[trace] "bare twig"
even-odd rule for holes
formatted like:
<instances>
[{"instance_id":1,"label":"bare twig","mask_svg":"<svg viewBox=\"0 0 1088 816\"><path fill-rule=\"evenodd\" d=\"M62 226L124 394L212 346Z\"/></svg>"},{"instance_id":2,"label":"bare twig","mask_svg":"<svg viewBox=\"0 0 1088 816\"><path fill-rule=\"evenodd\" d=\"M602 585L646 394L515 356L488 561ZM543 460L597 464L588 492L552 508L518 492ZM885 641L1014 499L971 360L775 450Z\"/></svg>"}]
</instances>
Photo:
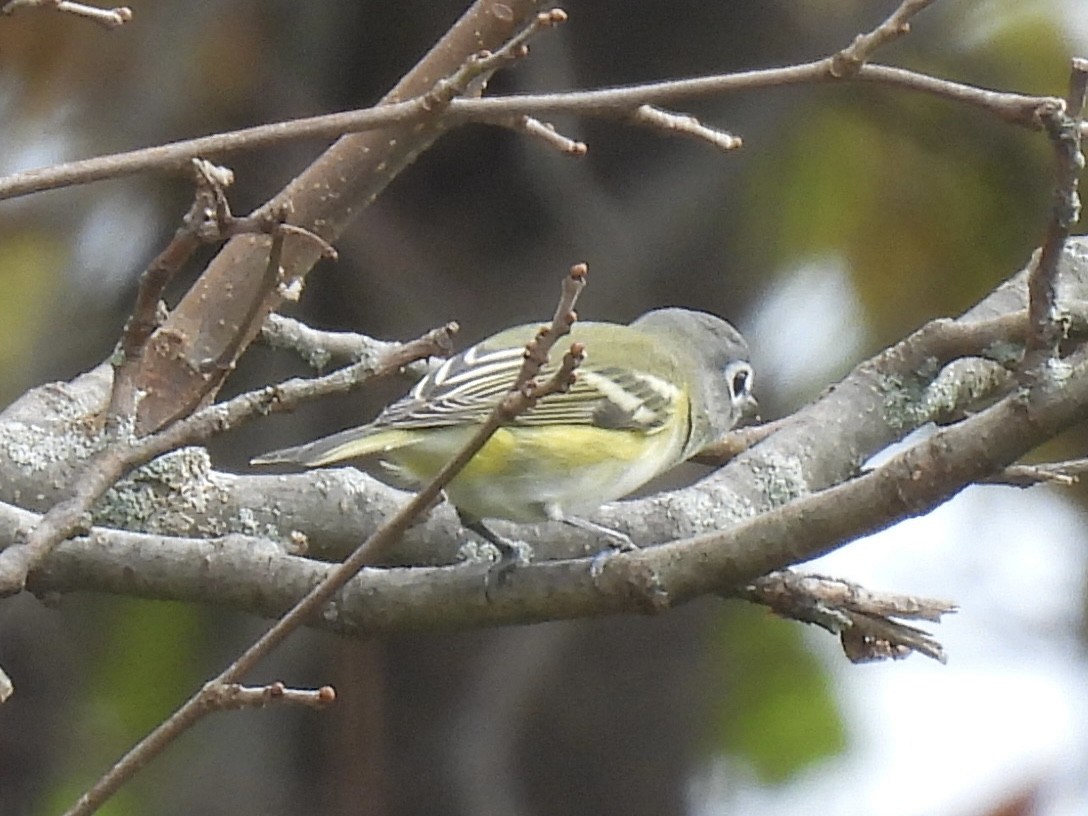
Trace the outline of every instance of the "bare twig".
<instances>
[{"instance_id":1,"label":"bare twig","mask_svg":"<svg viewBox=\"0 0 1088 816\"><path fill-rule=\"evenodd\" d=\"M70 0L9 0L0 7L0 14L11 15L19 8L47 8L90 20L108 29L120 27L133 19L133 13L129 7L123 6L105 9Z\"/></svg>"},{"instance_id":2,"label":"bare twig","mask_svg":"<svg viewBox=\"0 0 1088 816\"><path fill-rule=\"evenodd\" d=\"M567 14L560 9L556 8L536 14L522 30L511 37L494 52L483 50L472 56L449 77L440 81L422 97L423 106L429 110L445 108L457 97L477 96L481 93L490 77L494 72L528 55L528 41L543 29L553 28L567 21Z\"/></svg>"},{"instance_id":3,"label":"bare twig","mask_svg":"<svg viewBox=\"0 0 1088 816\"><path fill-rule=\"evenodd\" d=\"M376 359L367 359L321 378L293 380L240 395L226 402L207 407L155 434L139 439L128 439L125 444L111 444L87 461L68 498L54 505L21 543L0 552L0 596L20 591L25 584L27 573L61 541L87 526L91 506L125 473L168 451L209 438L254 417L277 411L290 411L303 400L349 390L369 379L394 372L416 359L440 353L449 346L448 327L432 331L418 340L391 349Z\"/></svg>"},{"instance_id":4,"label":"bare twig","mask_svg":"<svg viewBox=\"0 0 1088 816\"><path fill-rule=\"evenodd\" d=\"M1076 484L1084 473L1088 472L1088 457L1073 460L1035 465L1011 465L987 480L988 482L1019 487L1029 487L1041 484L1051 484L1066 487Z\"/></svg>"},{"instance_id":5,"label":"bare twig","mask_svg":"<svg viewBox=\"0 0 1088 816\"><path fill-rule=\"evenodd\" d=\"M906 0L883 22L871 32L857 36L851 45L835 54L831 59L830 74L837 78L855 75L876 49L909 33L911 18L934 2L934 0Z\"/></svg>"},{"instance_id":6,"label":"bare twig","mask_svg":"<svg viewBox=\"0 0 1088 816\"><path fill-rule=\"evenodd\" d=\"M284 235L301 235L317 244L325 257L336 258L336 251L322 239L310 231L284 224L285 212L239 218L232 215L226 196L226 187L233 183L233 172L204 160L194 159L191 164L195 178L196 190L193 203L167 247L155 258L141 276L135 305L121 335L106 423L111 427L125 421L131 423L136 407L136 389L134 381L148 340L166 317L161 298L167 286L200 245L225 240L234 235L256 232L273 235L265 275L274 278L278 275ZM256 303L238 328L236 343L224 349L225 364L230 364L244 333L258 308Z\"/></svg>"},{"instance_id":7,"label":"bare twig","mask_svg":"<svg viewBox=\"0 0 1088 816\"><path fill-rule=\"evenodd\" d=\"M473 94L491 66L500 64L475 55L518 38L524 24L536 11L540 0L478 0L382 100L383 104L417 96L425 114L422 120L378 133L346 135L330 147L257 212L274 212L288 205L293 223L317 231L326 241L335 241L357 216L414 159L448 129L444 101L458 86L442 79L463 72L469 77L462 85ZM153 432L211 401L224 382L229 368L216 361L229 361L228 349L246 346L255 337L265 316L296 290L320 256L313 246L291 239L284 245L282 284L269 285L262 243L241 235L227 243L175 307L167 321L154 335L142 360L137 383L143 392L136 418L137 433ZM250 325L239 334L238 326ZM232 298L220 296L230 290Z\"/></svg>"},{"instance_id":8,"label":"bare twig","mask_svg":"<svg viewBox=\"0 0 1088 816\"><path fill-rule=\"evenodd\" d=\"M26 537L24 541L6 549L0 555L0 596L15 594L24 589L27 573L61 541L89 525L89 508L126 470L121 456L100 454L92 459L93 467L89 463L82 478L76 483L71 497L54 505L42 518L41 522Z\"/></svg>"},{"instance_id":9,"label":"bare twig","mask_svg":"<svg viewBox=\"0 0 1088 816\"><path fill-rule=\"evenodd\" d=\"M399 342L378 340L358 333L321 330L315 329L299 321L273 312L268 317L262 327L262 339L272 347L292 350L315 370L321 371L334 361L358 362L379 355L397 352L406 345ZM460 328L456 322L452 322L432 331L420 339L428 343L429 356L448 356L452 351L452 338Z\"/></svg>"},{"instance_id":10,"label":"bare twig","mask_svg":"<svg viewBox=\"0 0 1088 816\"><path fill-rule=\"evenodd\" d=\"M537 334L526 347L524 360L514 385L511 389L511 395L531 391L534 385L533 380L547 360L552 348L559 338L568 334L576 318L574 307L584 286L588 269L585 263L573 265L568 275L563 281L560 299L551 323L541 327ZM531 406L526 406L516 411L520 413Z\"/></svg>"},{"instance_id":11,"label":"bare twig","mask_svg":"<svg viewBox=\"0 0 1088 816\"><path fill-rule=\"evenodd\" d=\"M221 684L211 688L202 700L209 709L222 710L236 710L248 708L264 708L274 704L292 704L320 710L326 709L336 701L336 692L330 685L313 690L288 688L282 682L278 681L262 687L249 687L234 683Z\"/></svg>"},{"instance_id":12,"label":"bare twig","mask_svg":"<svg viewBox=\"0 0 1088 816\"><path fill-rule=\"evenodd\" d=\"M945 663L946 655L940 643L927 633L898 619L939 622L942 616L956 611L957 607L948 601L891 593L876 593L849 581L822 576L800 574L786 570L764 576L732 594L766 606L783 617L817 625L840 637L846 655L855 663L892 658L899 659L915 651Z\"/></svg>"},{"instance_id":13,"label":"bare twig","mask_svg":"<svg viewBox=\"0 0 1088 816\"><path fill-rule=\"evenodd\" d=\"M357 362L326 375L314 378L297 378L240 395L224 402L202 409L161 432L138 441L129 449L132 455L139 455L139 465L167 451L206 440L217 434L236 427L248 420L271 413L290 412L303 402L350 391L370 380L395 373L411 363L431 357L448 355L452 346L452 335L457 329L457 323L449 323L407 343L391 344L379 353L365 356Z\"/></svg>"},{"instance_id":14,"label":"bare twig","mask_svg":"<svg viewBox=\"0 0 1088 816\"><path fill-rule=\"evenodd\" d=\"M95 810L135 773L202 717L209 710L204 698L222 686L239 682L261 659L277 647L286 637L313 617L367 564L371 563L402 535L421 513L431 506L446 486L502 425L546 393L551 381L540 388L533 381L547 360L549 350L560 337L568 332L575 317L573 309L578 293L585 286L585 264L573 268L565 282L555 317L526 347L525 361L509 393L496 407L489 418L458 454L440 470L438 474L343 562L330 569L322 580L216 678L210 681L128 752L84 794L65 816L85 816ZM179 424L156 436L165 436ZM563 368L573 368L574 363L565 363Z\"/></svg>"},{"instance_id":15,"label":"bare twig","mask_svg":"<svg viewBox=\"0 0 1088 816\"><path fill-rule=\"evenodd\" d=\"M854 75L838 79L830 74L831 56L820 60L788 67L757 70L588 91L451 99L441 116L449 127L470 122L492 123L508 127L516 116L529 116L542 119L561 114L626 119L641 105L673 105L691 100L753 90L850 80L904 89L975 107L1015 125L1036 129L1041 125L1036 114L1040 108L1055 102L1054 98L1001 92L941 79L902 68L873 64L862 65ZM216 156L304 139L324 138L422 122L435 115L422 96L408 100L360 110L287 121L22 172L0 178L0 200L149 171L177 171L195 156Z\"/></svg>"},{"instance_id":16,"label":"bare twig","mask_svg":"<svg viewBox=\"0 0 1088 816\"><path fill-rule=\"evenodd\" d=\"M3 704L14 692L14 685L8 676L4 671L2 667L0 667L0 704Z\"/></svg>"},{"instance_id":17,"label":"bare twig","mask_svg":"<svg viewBox=\"0 0 1088 816\"><path fill-rule=\"evenodd\" d=\"M1068 97L1040 109L1039 116L1055 150L1056 180L1051 214L1044 239L1028 284L1030 321L1032 330L1029 346L1032 350L1045 351L1055 349L1061 337L1061 327L1056 308L1058 262L1072 226L1079 220L1080 204L1078 189L1079 174L1084 170L1084 157L1081 151L1081 120L1088 83L1088 59L1074 59L1072 63Z\"/></svg>"},{"instance_id":18,"label":"bare twig","mask_svg":"<svg viewBox=\"0 0 1088 816\"><path fill-rule=\"evenodd\" d=\"M564 154L579 157L584 156L588 149L585 143L565 136L557 132L554 126L527 115L519 115L496 123L533 137Z\"/></svg>"},{"instance_id":19,"label":"bare twig","mask_svg":"<svg viewBox=\"0 0 1088 816\"><path fill-rule=\"evenodd\" d=\"M728 151L739 149L743 144L742 139L720 130L703 125L695 116L672 113L647 104L639 107L631 118L632 123L668 131L708 143L721 150Z\"/></svg>"}]
</instances>

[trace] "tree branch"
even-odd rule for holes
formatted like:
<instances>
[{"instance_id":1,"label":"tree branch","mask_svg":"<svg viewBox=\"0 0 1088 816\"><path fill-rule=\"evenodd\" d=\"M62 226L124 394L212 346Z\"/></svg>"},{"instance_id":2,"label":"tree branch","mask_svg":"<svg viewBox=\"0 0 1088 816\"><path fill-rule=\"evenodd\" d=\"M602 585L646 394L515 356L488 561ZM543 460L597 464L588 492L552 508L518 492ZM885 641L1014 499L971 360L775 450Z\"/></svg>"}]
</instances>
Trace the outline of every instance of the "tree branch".
<instances>
[{"instance_id":1,"label":"tree branch","mask_svg":"<svg viewBox=\"0 0 1088 816\"><path fill-rule=\"evenodd\" d=\"M1027 391L1014 390L991 407L942 430L873 471L857 475L857 463L925 421L925 383L937 377L941 360L990 346L1001 328L1022 339L1027 335L1026 269L959 320L935 322L859 367L820 400L782 423L778 431L700 483L684 490L608 506L592 517L598 522L639 533L643 543L671 542L610 558L596 581L590 573L591 556L537 564L513 572L508 585L489 602L484 598L480 566L366 570L350 583L317 625L352 633L459 628L635 611L659 611L703 593L728 591L764 574L841 546L843 542L931 509L967 484L989 476L1088 413L1088 361L1080 348L1057 369L1040 371ZM330 567L289 553L293 544L305 539L313 552L327 552L330 523L358 537L402 495L348 469L277 477L206 476L207 482L255 491L263 499L246 518L249 530L264 530L278 520L283 543L235 535L202 541L99 529L60 546L29 576L28 587L37 592L93 590L223 604L266 615L281 614ZM450 510L443 508L407 533L414 545L395 554L398 559L454 560L460 530ZM1080 301L1088 289L1088 242L1072 240L1062 260L1063 293ZM549 555L596 553L593 541L563 528L515 528L519 532L539 535ZM6 542L33 523L34 517L8 507L0 517L0 541ZM326 528L307 528L299 521L309 504L305 478L326 498L314 515L325 520ZM187 496L203 495L204 488L188 484ZM205 500L209 508L220 505L212 493ZM721 530L708 535L691 535L701 529Z\"/></svg>"},{"instance_id":2,"label":"tree branch","mask_svg":"<svg viewBox=\"0 0 1088 816\"><path fill-rule=\"evenodd\" d=\"M823 576L800 574L786 570L769 574L730 594L766 606L780 616L816 625L840 637L845 653L852 662L867 662L889 658L902 659L915 651L945 663L947 656L942 646L924 631L904 623L900 619L939 622L943 616L956 611L956 606L948 601L889 593L873 592L850 582Z\"/></svg>"},{"instance_id":3,"label":"tree branch","mask_svg":"<svg viewBox=\"0 0 1088 816\"><path fill-rule=\"evenodd\" d=\"M70 0L7 0L0 8L0 14L10 15L20 8L40 8L51 9L95 22L105 28L110 29L118 28L133 19L132 10L126 6L110 8L100 8L83 3Z\"/></svg>"},{"instance_id":4,"label":"tree branch","mask_svg":"<svg viewBox=\"0 0 1088 816\"><path fill-rule=\"evenodd\" d=\"M538 0L478 0L418 64L380 102L384 106L417 96L422 118L384 131L352 134L339 139L275 197L259 209L272 213L288 207L293 224L309 229L331 244L382 189L448 128L443 112L456 93L476 93L495 67L510 58L503 46L521 41L519 33L538 8ZM135 425L140 435L162 428L208 401L221 386L233 357L228 351L244 349L255 336L265 317L281 303L286 291L299 286L321 254L311 242L288 238L284 245L281 277L270 283L262 272L268 256L265 237L237 236L227 243L150 340L134 382L143 393ZM209 370L205 361L217 361L221 364ZM483 51L496 52L491 58L478 56ZM230 290L230 299L219 295Z\"/></svg>"},{"instance_id":5,"label":"tree branch","mask_svg":"<svg viewBox=\"0 0 1088 816\"><path fill-rule=\"evenodd\" d=\"M528 116L539 120L562 114L625 120L642 106L672 105L741 92L833 82L863 82L921 93L979 109L1009 123L1032 129L1040 128L1039 110L1060 101L1056 98L1003 92L951 81L905 69L876 64L864 64L854 73L840 77L833 75L833 56L794 66L747 71L594 90L452 99L441 117L446 128L472 122L507 126L517 117ZM0 200L106 179L152 171L178 172L194 157L220 158L233 152L261 148L303 139L332 138L346 134L417 125L435 119L435 111L420 97L355 111L297 119L106 156L16 173L0 179Z\"/></svg>"},{"instance_id":6,"label":"tree branch","mask_svg":"<svg viewBox=\"0 0 1088 816\"><path fill-rule=\"evenodd\" d=\"M1029 304L1032 332L1029 345L1034 351L1051 352L1061 339L1062 328L1056 311L1058 262L1072 226L1078 221L1081 207L1078 192L1079 175L1084 169L1084 157L1081 151L1081 120L1088 80L1088 60L1074 59L1072 63L1068 97L1040 108L1039 117L1051 140L1055 155L1056 181L1051 214L1044 239L1029 280Z\"/></svg>"},{"instance_id":7,"label":"tree branch","mask_svg":"<svg viewBox=\"0 0 1088 816\"><path fill-rule=\"evenodd\" d=\"M67 483L73 484L70 494L50 507L39 524L25 534L25 539L0 552L0 595L18 592L25 584L27 574L61 541L89 524L91 506L128 471L182 446L202 441L251 419L271 412L291 410L304 400L349 390L370 379L390 373L417 359L447 350L449 338L444 330L436 330L415 341L390 350L378 358L368 358L317 380L294 380L241 395L226 402L213 405L194 413L153 435L136 439L120 436L126 429L108 429L104 437L90 440L93 452L75 466L75 474ZM78 429L81 441L88 428Z\"/></svg>"},{"instance_id":8,"label":"tree branch","mask_svg":"<svg viewBox=\"0 0 1088 816\"><path fill-rule=\"evenodd\" d=\"M312 620L363 567L381 555L434 502L441 492L501 426L532 406L539 398L571 386L570 374L574 364L569 353L562 368L566 375L556 375L538 386L535 380L554 343L569 331L575 318L573 307L585 283L585 264L573 267L564 282L555 317L526 347L524 363L507 396L497 404L490 417L455 456L420 490L371 536L361 543L344 562L333 567L292 605L281 618L215 678L207 683L114 764L67 812L67 816L79 816L92 813L140 769L203 716L228 701L234 706L252 698L252 694L240 692L236 685L249 671L299 627ZM318 702L331 702L332 696L318 692ZM186 420L157 435L164 437L183 424ZM284 696L281 685L278 697Z\"/></svg>"}]
</instances>

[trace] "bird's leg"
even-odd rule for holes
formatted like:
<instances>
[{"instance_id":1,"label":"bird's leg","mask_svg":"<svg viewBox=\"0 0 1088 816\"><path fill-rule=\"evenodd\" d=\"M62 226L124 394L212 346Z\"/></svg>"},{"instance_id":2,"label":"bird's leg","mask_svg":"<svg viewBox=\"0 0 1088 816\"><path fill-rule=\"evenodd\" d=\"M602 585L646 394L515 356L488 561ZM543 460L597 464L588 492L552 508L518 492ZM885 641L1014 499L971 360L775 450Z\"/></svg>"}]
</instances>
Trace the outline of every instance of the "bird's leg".
<instances>
[{"instance_id":1,"label":"bird's leg","mask_svg":"<svg viewBox=\"0 0 1088 816\"><path fill-rule=\"evenodd\" d=\"M564 523L574 527L606 538L610 545L599 552L593 557L590 568L591 575L595 578L599 576L603 570L605 562L618 552L628 552L639 549L630 537L622 532L581 518L564 516L560 520Z\"/></svg>"},{"instance_id":2,"label":"bird's leg","mask_svg":"<svg viewBox=\"0 0 1088 816\"><path fill-rule=\"evenodd\" d=\"M559 520L568 525L601 536L609 540L609 549L603 552L627 552L640 549L628 535L620 531L577 517L570 517L564 516Z\"/></svg>"},{"instance_id":3,"label":"bird's leg","mask_svg":"<svg viewBox=\"0 0 1088 816\"><path fill-rule=\"evenodd\" d=\"M459 518L463 526L494 546L500 553L499 559L489 567L486 582L489 595L492 588L500 586L516 566L528 563L530 554L526 545L501 536L485 525L483 521L458 511Z\"/></svg>"}]
</instances>

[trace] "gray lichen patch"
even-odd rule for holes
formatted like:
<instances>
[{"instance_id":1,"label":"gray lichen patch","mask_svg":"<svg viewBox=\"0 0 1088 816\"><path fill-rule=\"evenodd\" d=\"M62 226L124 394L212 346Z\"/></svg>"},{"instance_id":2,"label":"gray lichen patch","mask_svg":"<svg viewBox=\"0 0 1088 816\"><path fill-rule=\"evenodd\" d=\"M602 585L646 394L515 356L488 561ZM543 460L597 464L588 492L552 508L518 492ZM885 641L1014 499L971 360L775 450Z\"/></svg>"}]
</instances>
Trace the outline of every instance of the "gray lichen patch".
<instances>
[{"instance_id":1,"label":"gray lichen patch","mask_svg":"<svg viewBox=\"0 0 1088 816\"><path fill-rule=\"evenodd\" d=\"M881 374L877 379L877 388L883 399L883 408L885 420L891 428L901 431L908 431L925 422L928 418L922 406L925 392L931 378L915 377L903 377L897 374Z\"/></svg>"},{"instance_id":2,"label":"gray lichen patch","mask_svg":"<svg viewBox=\"0 0 1088 816\"><path fill-rule=\"evenodd\" d=\"M766 452L758 458L753 458L750 468L768 508L778 507L809 494L810 490L806 474L807 470L804 458L804 447L800 447L788 453L777 450Z\"/></svg>"},{"instance_id":3,"label":"gray lichen patch","mask_svg":"<svg viewBox=\"0 0 1088 816\"><path fill-rule=\"evenodd\" d=\"M190 447L170 452L137 469L110 488L94 508L94 520L96 524L143 532L204 537L217 536L231 531L219 519L219 514L208 512L211 503L218 499L218 489L211 476L211 463L206 449Z\"/></svg>"},{"instance_id":4,"label":"gray lichen patch","mask_svg":"<svg viewBox=\"0 0 1088 816\"><path fill-rule=\"evenodd\" d=\"M32 424L21 421L0 422L0 455L28 474L37 474L55 469L59 466L84 460L97 451L101 445L101 437L82 422L52 422L45 424Z\"/></svg>"},{"instance_id":5,"label":"gray lichen patch","mask_svg":"<svg viewBox=\"0 0 1088 816\"><path fill-rule=\"evenodd\" d=\"M710 478L682 490L661 494L649 500L661 511L648 513L644 522L648 541L662 542L689 537L722 529L738 521L755 515L756 509L750 501L719 480Z\"/></svg>"},{"instance_id":6,"label":"gray lichen patch","mask_svg":"<svg viewBox=\"0 0 1088 816\"><path fill-rule=\"evenodd\" d=\"M991 360L980 358L960 358L949 363L925 390L919 405L919 413L927 419L941 423L957 419L966 412L979 409L1009 388L1012 383L1012 377L1004 367Z\"/></svg>"}]
</instances>

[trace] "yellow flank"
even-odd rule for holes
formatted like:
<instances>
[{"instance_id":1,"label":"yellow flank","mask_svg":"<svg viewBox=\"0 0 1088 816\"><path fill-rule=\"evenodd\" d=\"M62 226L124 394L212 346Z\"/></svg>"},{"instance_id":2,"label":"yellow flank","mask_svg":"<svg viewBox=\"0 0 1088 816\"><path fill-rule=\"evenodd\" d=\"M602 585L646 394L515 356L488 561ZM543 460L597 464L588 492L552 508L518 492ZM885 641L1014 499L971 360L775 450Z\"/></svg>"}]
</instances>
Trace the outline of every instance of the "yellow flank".
<instances>
[{"instance_id":1,"label":"yellow flank","mask_svg":"<svg viewBox=\"0 0 1088 816\"><path fill-rule=\"evenodd\" d=\"M446 496L466 520L501 519L520 522L573 518L627 495L713 441L755 405L749 389L752 374L743 337L732 326L709 313L658 308L628 325L577 322L569 338L590 350L569 393L549 396L496 432L446 487ZM288 462L311 467L366 457L381 459L380 478L402 487L427 482L466 446L514 380L523 358L523 345L537 327L524 324L499 333L440 364L403 398L386 407L373 422L255 458L254 463Z\"/></svg>"},{"instance_id":2,"label":"yellow flank","mask_svg":"<svg viewBox=\"0 0 1088 816\"><path fill-rule=\"evenodd\" d=\"M535 473L569 475L587 461L603 461L631 462L643 456L656 440L651 436L626 430L611 430L585 426L556 426L500 428L462 471L457 479L471 479L479 477L516 477ZM384 457L421 479L430 478L453 456L470 435L462 429L428 430L426 441L419 435L414 445L410 438L400 445L386 446ZM436 444L435 434L448 437L448 444Z\"/></svg>"},{"instance_id":3,"label":"yellow flank","mask_svg":"<svg viewBox=\"0 0 1088 816\"><path fill-rule=\"evenodd\" d=\"M647 313L629 326L577 322L569 339L585 344L590 351L570 393L550 396L499 430L446 487L447 498L466 520L501 519L518 522L570 519L631 493L728 430L754 402L748 390L751 373L744 340L729 324L709 314L665 308ZM535 326L521 326L501 332L440 365L401 400L389 406L369 425L347 429L310 443L257 457L254 463L294 463L312 467L371 456L383 461L382 477L402 488L429 481L462 450L509 386L523 358L522 348Z\"/></svg>"},{"instance_id":4,"label":"yellow flank","mask_svg":"<svg viewBox=\"0 0 1088 816\"><path fill-rule=\"evenodd\" d=\"M445 489L448 497L459 510L478 518L502 518L522 522L554 519L591 510L603 503L620 498L679 461L687 432L687 422L680 420L650 433L621 429L608 429L586 425L514 426L501 428ZM402 474L422 483L430 479L460 449L478 426L429 429L400 447L382 449L380 455ZM411 431L407 437L398 435L398 442L413 436Z\"/></svg>"}]
</instances>

